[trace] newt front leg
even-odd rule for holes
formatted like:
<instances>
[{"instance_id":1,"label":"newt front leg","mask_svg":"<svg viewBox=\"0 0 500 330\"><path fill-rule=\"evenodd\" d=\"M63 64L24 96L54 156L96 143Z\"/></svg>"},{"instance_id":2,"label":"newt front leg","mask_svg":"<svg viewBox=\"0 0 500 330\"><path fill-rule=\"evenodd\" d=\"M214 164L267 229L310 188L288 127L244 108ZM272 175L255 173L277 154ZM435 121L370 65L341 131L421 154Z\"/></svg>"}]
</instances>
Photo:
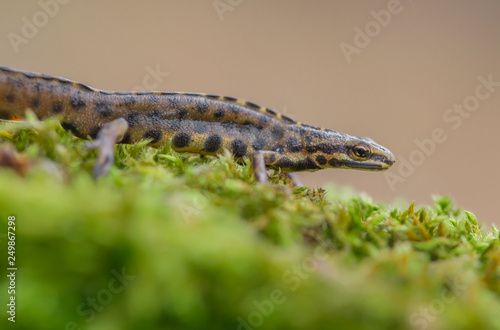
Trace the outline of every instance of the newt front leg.
<instances>
[{"instance_id":1,"label":"newt front leg","mask_svg":"<svg viewBox=\"0 0 500 330\"><path fill-rule=\"evenodd\" d=\"M93 171L94 178L98 178L108 173L114 161L114 147L116 143L122 140L128 129L128 124L126 120L122 118L119 118L104 125L97 135L96 139L85 144L84 147L88 149L97 149L99 154L98 159Z\"/></svg>"}]
</instances>

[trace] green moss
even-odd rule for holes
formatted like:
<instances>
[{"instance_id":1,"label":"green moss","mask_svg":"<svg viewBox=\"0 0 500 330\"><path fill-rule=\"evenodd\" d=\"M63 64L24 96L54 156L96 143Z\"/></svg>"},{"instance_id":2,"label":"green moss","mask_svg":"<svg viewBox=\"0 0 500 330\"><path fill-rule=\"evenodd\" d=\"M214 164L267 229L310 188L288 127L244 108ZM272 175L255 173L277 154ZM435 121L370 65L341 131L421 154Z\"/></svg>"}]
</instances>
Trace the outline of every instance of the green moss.
<instances>
[{"instance_id":1,"label":"green moss","mask_svg":"<svg viewBox=\"0 0 500 330\"><path fill-rule=\"evenodd\" d=\"M62 130L56 120L40 123L32 117L24 123L0 123L0 141L3 146L11 144L31 163L28 175L22 178L9 167L0 168L0 226L2 259L7 260L7 215L16 215L17 309L16 324L19 329L72 329L74 324L84 329L370 329L500 329L500 252L499 232L495 227L483 229L473 214L456 208L449 197L436 197L434 206L418 207L411 203L405 210L374 202L369 197L333 187L328 189L295 188L291 194L279 187L289 184L275 174L270 185L256 184L249 164L237 164L228 153L218 158L174 153L168 145L162 149L149 148L146 143L117 146L115 164L108 176L95 181L90 177L96 154L83 148L83 141ZM1 300L6 303L8 282L5 276L0 280ZM11 326L4 311L0 325Z\"/></svg>"}]
</instances>

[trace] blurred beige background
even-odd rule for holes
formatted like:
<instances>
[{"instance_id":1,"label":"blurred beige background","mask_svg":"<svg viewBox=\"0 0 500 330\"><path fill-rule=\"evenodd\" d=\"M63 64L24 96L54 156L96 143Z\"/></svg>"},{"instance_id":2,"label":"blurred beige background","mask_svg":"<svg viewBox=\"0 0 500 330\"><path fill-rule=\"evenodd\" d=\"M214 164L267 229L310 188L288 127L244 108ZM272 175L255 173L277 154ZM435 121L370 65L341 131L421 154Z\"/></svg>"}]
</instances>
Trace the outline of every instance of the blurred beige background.
<instances>
[{"instance_id":1,"label":"blurred beige background","mask_svg":"<svg viewBox=\"0 0 500 330\"><path fill-rule=\"evenodd\" d=\"M473 212L485 223L500 222L495 210L498 197L500 152L497 144L500 139L500 87L491 82L488 87L480 87L480 77L500 82L500 1L433 1L429 0L373 1L220 0L190 1L93 1L71 0L14 1L0 0L0 65L62 76L108 90L132 90L145 84L157 90L196 91L234 96L266 106L305 122L360 136L369 136L394 152L398 161L387 173L376 173L348 170L328 170L300 175L307 185L323 186L333 182L367 192L377 200L389 202L401 197L419 204L430 203L432 194L449 194L463 207ZM431 138L437 128L438 142L427 143L427 155L415 143ZM461 110L463 115L452 112L453 105L465 102L468 110ZM162 73L154 81L149 72L158 68Z\"/></svg>"}]
</instances>

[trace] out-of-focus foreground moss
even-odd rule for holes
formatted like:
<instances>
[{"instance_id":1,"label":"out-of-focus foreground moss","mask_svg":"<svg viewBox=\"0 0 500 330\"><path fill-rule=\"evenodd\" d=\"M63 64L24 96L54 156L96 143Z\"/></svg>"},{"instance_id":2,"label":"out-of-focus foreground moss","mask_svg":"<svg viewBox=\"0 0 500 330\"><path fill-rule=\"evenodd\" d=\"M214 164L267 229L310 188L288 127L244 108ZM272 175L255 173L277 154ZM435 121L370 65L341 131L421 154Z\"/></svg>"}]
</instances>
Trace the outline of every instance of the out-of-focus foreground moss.
<instances>
[{"instance_id":1,"label":"out-of-focus foreground moss","mask_svg":"<svg viewBox=\"0 0 500 330\"><path fill-rule=\"evenodd\" d=\"M108 176L95 181L90 177L96 154L82 148L84 142L63 131L56 121L39 122L32 120L22 123L0 123L0 149L15 144L20 161L30 165L24 178L8 167L0 167L0 243L2 275L7 267L7 215L16 216L16 329L31 329L375 329L500 329L500 263L499 233L496 228L481 228L473 214L457 209L447 197L436 198L433 206L417 208L412 205L400 209L372 202L369 197L341 191L299 188L289 194L275 187L287 184L274 175L271 185L256 184L249 165L236 164L228 155L218 158L173 153L168 146L160 150L141 145L117 146L115 165ZM12 328L6 312L8 279L4 274L0 281L0 295L3 307L0 329Z\"/></svg>"}]
</instances>

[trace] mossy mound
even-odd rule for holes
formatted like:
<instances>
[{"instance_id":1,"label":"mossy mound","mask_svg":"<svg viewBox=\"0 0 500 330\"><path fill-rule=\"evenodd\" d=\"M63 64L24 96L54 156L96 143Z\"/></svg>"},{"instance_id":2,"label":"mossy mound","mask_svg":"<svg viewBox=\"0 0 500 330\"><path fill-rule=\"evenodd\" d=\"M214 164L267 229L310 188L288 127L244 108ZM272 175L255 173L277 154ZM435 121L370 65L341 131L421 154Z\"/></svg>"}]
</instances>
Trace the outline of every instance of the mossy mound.
<instances>
[{"instance_id":1,"label":"mossy mound","mask_svg":"<svg viewBox=\"0 0 500 330\"><path fill-rule=\"evenodd\" d=\"M27 168L25 172L6 167L0 167L0 206L2 259L7 260L7 216L16 216L16 323L9 322L4 311L0 328L37 329L439 329L500 329L500 238L497 228L482 229L472 214L456 208L448 197L436 197L434 206L415 208L414 204L401 208L372 202L369 197L337 189L294 188L291 194L277 187L289 184L275 174L270 185L256 184L249 164L238 164L227 154L219 158L177 154L169 148L154 149L142 144L117 146L115 165L108 176L95 181L90 177L96 153L82 148L84 142L63 131L56 121L39 122L32 118L23 123L0 123L0 149L13 144L19 154L16 159ZM2 275L0 290L5 309L9 279Z\"/></svg>"}]
</instances>

